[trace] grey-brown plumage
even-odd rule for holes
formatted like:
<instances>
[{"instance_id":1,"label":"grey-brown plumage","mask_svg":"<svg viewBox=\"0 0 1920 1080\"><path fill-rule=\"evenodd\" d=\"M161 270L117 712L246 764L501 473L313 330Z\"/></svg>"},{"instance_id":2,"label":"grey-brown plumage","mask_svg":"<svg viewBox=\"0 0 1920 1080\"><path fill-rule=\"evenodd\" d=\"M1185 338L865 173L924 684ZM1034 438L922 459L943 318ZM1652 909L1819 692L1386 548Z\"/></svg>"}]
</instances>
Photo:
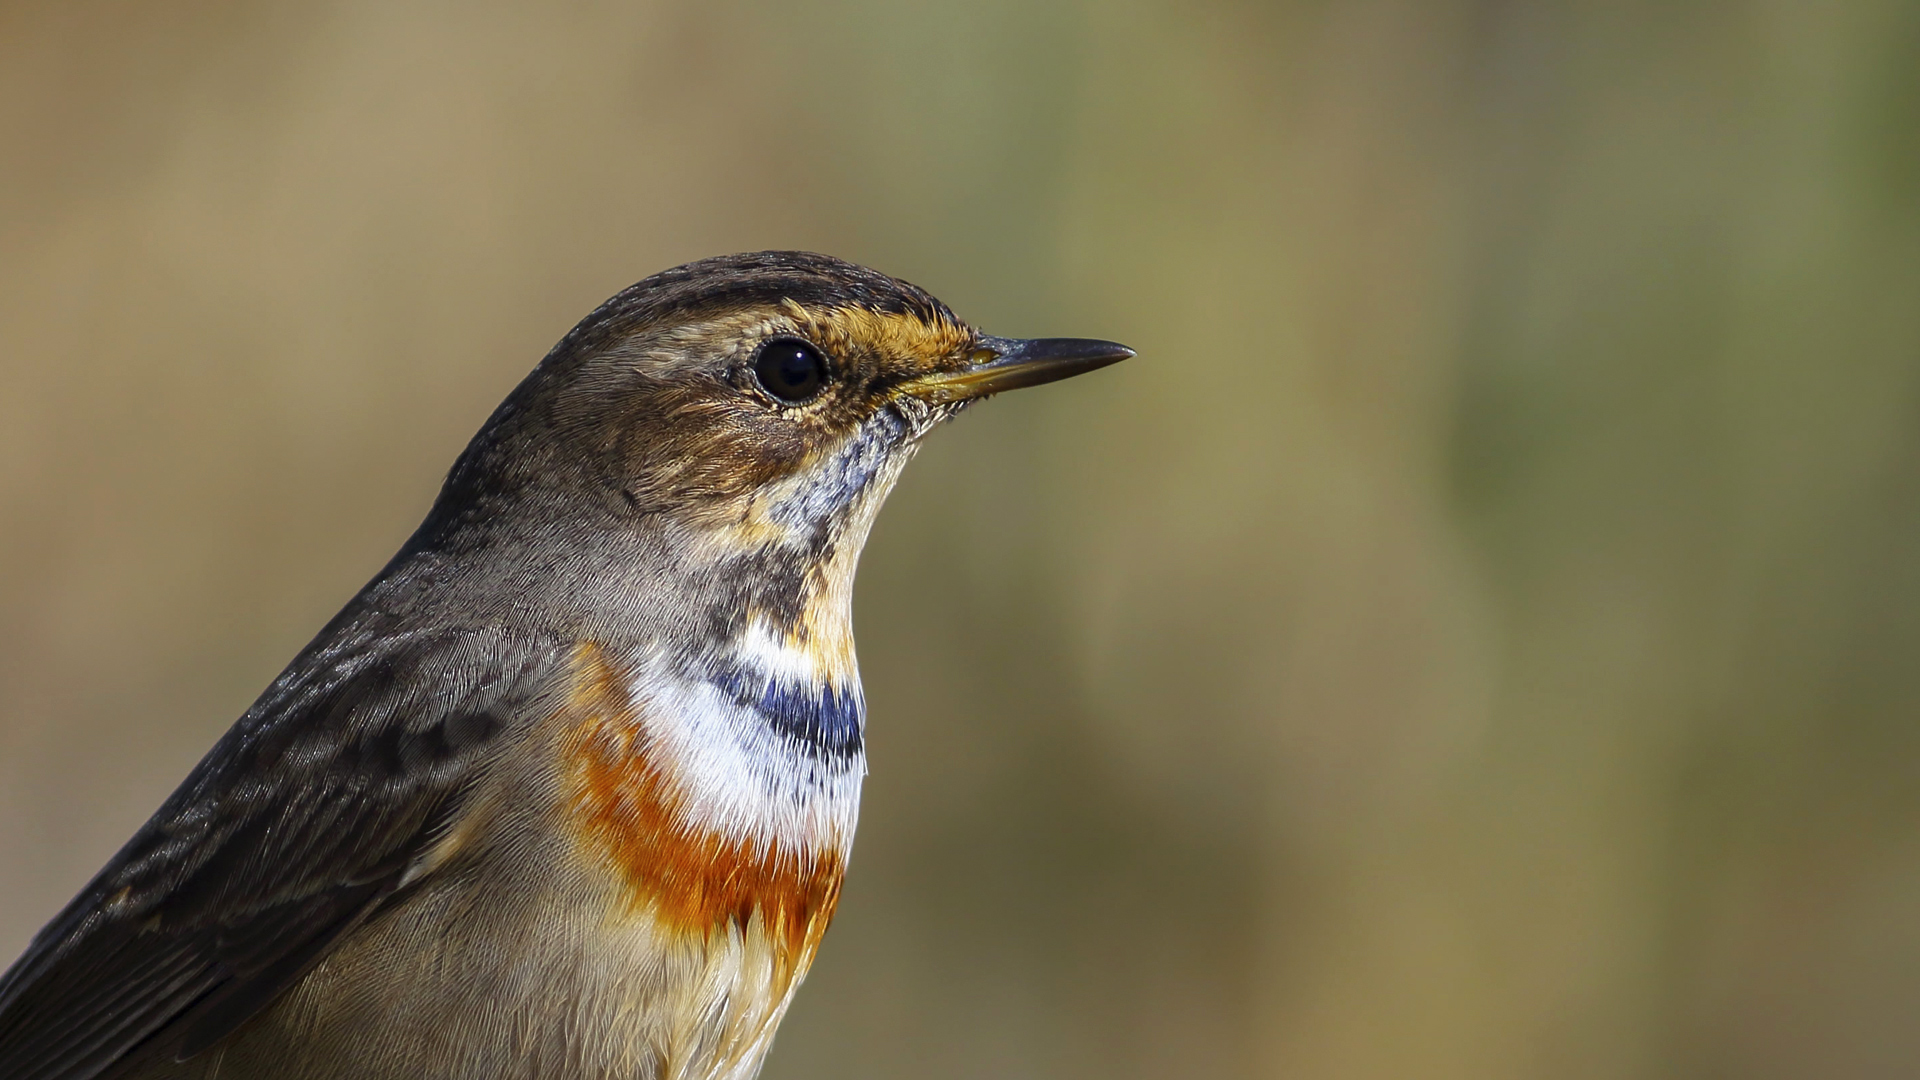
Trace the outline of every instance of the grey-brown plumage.
<instances>
[{"instance_id":1,"label":"grey-brown plumage","mask_svg":"<svg viewBox=\"0 0 1920 1080\"><path fill-rule=\"evenodd\" d=\"M183 785L0 979L0 1078L314 1078L751 1077L832 913L857 806L864 724L846 609L857 552L887 490L927 429L982 395L1080 372L1131 355L1111 343L983 338L920 289L828 256L772 252L696 262L637 283L582 320L497 410L460 458L423 526L224 736Z\"/></svg>"}]
</instances>

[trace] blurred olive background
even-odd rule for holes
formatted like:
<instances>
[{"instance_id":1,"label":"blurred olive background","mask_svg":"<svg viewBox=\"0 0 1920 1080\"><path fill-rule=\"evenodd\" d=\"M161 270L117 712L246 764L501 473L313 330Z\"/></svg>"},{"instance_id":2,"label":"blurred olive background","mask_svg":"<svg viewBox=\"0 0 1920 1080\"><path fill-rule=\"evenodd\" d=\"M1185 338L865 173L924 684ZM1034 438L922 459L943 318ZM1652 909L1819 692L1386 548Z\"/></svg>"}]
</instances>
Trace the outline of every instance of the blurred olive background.
<instances>
[{"instance_id":1,"label":"blurred olive background","mask_svg":"<svg viewBox=\"0 0 1920 1080\"><path fill-rule=\"evenodd\" d=\"M831 251L922 283L991 333L1115 337L1141 358L1084 380L997 400L936 435L876 528L858 592L873 762L860 846L837 926L772 1055L767 1077L1856 1078L1920 1075L1920 5L1892 0L1663 3L1422 0L823 3L207 3L12 3L0 9L0 952L9 957L132 831L288 658L407 536L459 448L500 397L577 318L633 279L698 256L779 246Z\"/></svg>"}]
</instances>

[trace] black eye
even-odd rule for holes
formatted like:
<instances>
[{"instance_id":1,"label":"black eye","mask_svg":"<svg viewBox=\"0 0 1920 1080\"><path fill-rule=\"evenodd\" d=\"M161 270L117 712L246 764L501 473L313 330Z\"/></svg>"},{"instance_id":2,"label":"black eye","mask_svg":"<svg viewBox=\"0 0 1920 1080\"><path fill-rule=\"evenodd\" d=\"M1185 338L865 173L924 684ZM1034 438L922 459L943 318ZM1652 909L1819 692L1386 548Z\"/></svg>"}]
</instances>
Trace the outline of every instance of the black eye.
<instances>
[{"instance_id":1,"label":"black eye","mask_svg":"<svg viewBox=\"0 0 1920 1080\"><path fill-rule=\"evenodd\" d=\"M755 362L754 371L762 387L776 398L789 403L803 402L817 394L827 379L827 366L821 352L810 343L792 338L777 338L763 346Z\"/></svg>"}]
</instances>

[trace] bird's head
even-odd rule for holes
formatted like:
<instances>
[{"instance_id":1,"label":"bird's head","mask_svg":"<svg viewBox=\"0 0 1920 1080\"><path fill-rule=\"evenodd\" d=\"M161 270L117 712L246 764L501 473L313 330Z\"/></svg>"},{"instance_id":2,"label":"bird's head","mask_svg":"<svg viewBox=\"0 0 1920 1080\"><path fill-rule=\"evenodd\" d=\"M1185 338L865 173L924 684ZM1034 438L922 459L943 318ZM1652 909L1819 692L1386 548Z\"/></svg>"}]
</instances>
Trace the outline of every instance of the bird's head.
<instances>
[{"instance_id":1,"label":"bird's head","mask_svg":"<svg viewBox=\"0 0 1920 1080\"><path fill-rule=\"evenodd\" d=\"M849 616L854 566L878 508L926 432L982 397L1090 371L1133 355L1112 342L1075 339L1018 340L980 335L922 289L851 263L813 253L768 252L699 261L650 277L615 296L575 327L499 408L459 461L412 549L469 568L491 603L540 607L546 594L565 595L567 610L599 612L586 629L604 638L622 631L690 676L743 687L743 700L801 692L812 701L858 701Z\"/></svg>"},{"instance_id":2,"label":"bird's head","mask_svg":"<svg viewBox=\"0 0 1920 1080\"><path fill-rule=\"evenodd\" d=\"M916 286L833 257L797 252L767 252L698 261L649 277L617 295L577 325L503 405L456 466L436 517L476 520L505 500L568 504L568 514L550 504L540 517L565 521L582 512L682 534L716 560L777 547L816 560L857 553L875 511L920 440L933 426L987 395L1068 377L1125 359L1132 351L1111 342L1076 339L1019 340L981 335Z\"/></svg>"}]
</instances>

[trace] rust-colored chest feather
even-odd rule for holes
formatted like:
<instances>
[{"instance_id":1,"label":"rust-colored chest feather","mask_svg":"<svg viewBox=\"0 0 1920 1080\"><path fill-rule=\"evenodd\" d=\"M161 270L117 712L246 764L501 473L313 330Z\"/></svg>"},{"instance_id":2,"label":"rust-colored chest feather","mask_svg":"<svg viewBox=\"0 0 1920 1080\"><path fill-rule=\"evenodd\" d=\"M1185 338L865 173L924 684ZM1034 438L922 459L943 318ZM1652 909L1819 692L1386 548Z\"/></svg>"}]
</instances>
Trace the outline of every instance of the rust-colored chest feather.
<instances>
[{"instance_id":1,"label":"rust-colored chest feather","mask_svg":"<svg viewBox=\"0 0 1920 1080\"><path fill-rule=\"evenodd\" d=\"M573 690L568 700L563 747L568 823L586 852L618 876L635 911L650 914L664 929L701 938L728 931L765 933L781 965L791 973L805 970L837 904L845 866L844 848L836 837L805 844L778 841L713 827L701 821L700 808L707 801L674 757L668 741L634 703L624 671L590 643L580 646Z\"/></svg>"}]
</instances>

